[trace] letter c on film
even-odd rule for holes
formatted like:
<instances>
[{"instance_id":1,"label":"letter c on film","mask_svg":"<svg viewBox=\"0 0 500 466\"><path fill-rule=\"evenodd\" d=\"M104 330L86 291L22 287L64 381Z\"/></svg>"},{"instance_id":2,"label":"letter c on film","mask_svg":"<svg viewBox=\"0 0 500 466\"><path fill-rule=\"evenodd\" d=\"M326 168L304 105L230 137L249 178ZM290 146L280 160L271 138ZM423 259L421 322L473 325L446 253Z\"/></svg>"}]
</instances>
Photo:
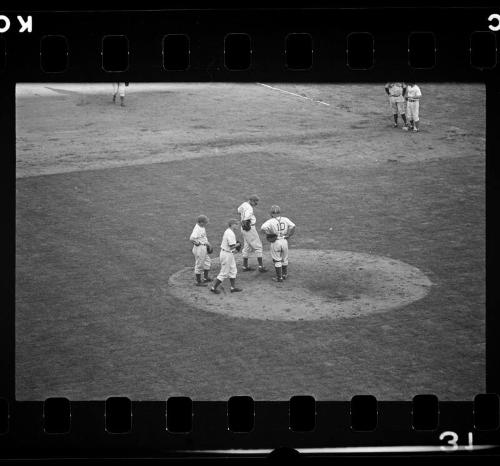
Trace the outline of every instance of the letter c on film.
<instances>
[{"instance_id":1,"label":"letter c on film","mask_svg":"<svg viewBox=\"0 0 500 466\"><path fill-rule=\"evenodd\" d=\"M492 31L499 31L500 29L500 14L491 14L488 18L488 20L490 23L494 21L498 22L497 23L496 25L491 24L489 25L489 29Z\"/></svg>"}]
</instances>

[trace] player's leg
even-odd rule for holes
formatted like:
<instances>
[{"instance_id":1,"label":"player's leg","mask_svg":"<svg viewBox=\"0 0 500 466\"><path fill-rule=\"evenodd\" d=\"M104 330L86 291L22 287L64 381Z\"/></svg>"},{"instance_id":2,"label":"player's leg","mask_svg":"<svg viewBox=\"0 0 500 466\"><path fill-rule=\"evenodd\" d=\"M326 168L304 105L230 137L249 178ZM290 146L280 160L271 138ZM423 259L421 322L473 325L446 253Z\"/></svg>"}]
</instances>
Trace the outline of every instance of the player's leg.
<instances>
[{"instance_id":1,"label":"player's leg","mask_svg":"<svg viewBox=\"0 0 500 466\"><path fill-rule=\"evenodd\" d=\"M407 107L407 115L409 119L409 130L414 129L414 109L413 102L408 102Z\"/></svg>"},{"instance_id":2,"label":"player's leg","mask_svg":"<svg viewBox=\"0 0 500 466\"><path fill-rule=\"evenodd\" d=\"M413 107L414 115L414 131L417 132L419 131L419 101L415 101L417 102L414 102L414 109Z\"/></svg>"},{"instance_id":3,"label":"player's leg","mask_svg":"<svg viewBox=\"0 0 500 466\"><path fill-rule=\"evenodd\" d=\"M119 91L121 103L121 106L125 106L124 102L125 98L125 87L124 83L119 83Z\"/></svg>"},{"instance_id":4,"label":"player's leg","mask_svg":"<svg viewBox=\"0 0 500 466\"><path fill-rule=\"evenodd\" d=\"M206 283L210 282L213 280L209 277L209 273L211 266L211 259L209 255L206 251L206 247L204 247L205 251L205 256L203 264L203 282Z\"/></svg>"},{"instance_id":5,"label":"player's leg","mask_svg":"<svg viewBox=\"0 0 500 466\"><path fill-rule=\"evenodd\" d=\"M263 248L261 240L257 231L253 226L249 232L249 243L252 249L255 253L257 257L258 263L258 268L260 272L267 272L267 269L263 265Z\"/></svg>"},{"instance_id":6,"label":"player's leg","mask_svg":"<svg viewBox=\"0 0 500 466\"><path fill-rule=\"evenodd\" d=\"M229 259L229 270L228 274L230 281L231 286L230 289L231 293L235 292L239 292L243 289L236 287L236 281L237 269L235 260L234 255L231 256L233 257Z\"/></svg>"},{"instance_id":7,"label":"player's leg","mask_svg":"<svg viewBox=\"0 0 500 466\"><path fill-rule=\"evenodd\" d=\"M207 249L200 246L194 246L193 249L193 253L195 257L195 265L194 269L196 282L196 286L205 286L207 285L203 283L201 279L201 275L203 268L204 257L202 253L202 249L205 249L205 253Z\"/></svg>"},{"instance_id":8,"label":"player's leg","mask_svg":"<svg viewBox=\"0 0 500 466\"><path fill-rule=\"evenodd\" d=\"M225 251L221 251L220 256L220 269L219 273L210 290L212 292L217 294L221 293L218 287L223 281L223 280L229 276L228 254L232 254Z\"/></svg>"},{"instance_id":9,"label":"player's leg","mask_svg":"<svg viewBox=\"0 0 500 466\"><path fill-rule=\"evenodd\" d=\"M399 111L404 124L403 129L403 130L407 130L409 128L407 128L406 109L406 102L404 101L402 102L398 102Z\"/></svg>"},{"instance_id":10,"label":"player's leg","mask_svg":"<svg viewBox=\"0 0 500 466\"><path fill-rule=\"evenodd\" d=\"M397 103L395 102L391 99L391 107L393 114L394 121L394 125L392 126L397 127L398 125L398 112Z\"/></svg>"},{"instance_id":11,"label":"player's leg","mask_svg":"<svg viewBox=\"0 0 500 466\"><path fill-rule=\"evenodd\" d=\"M244 244L242 249L243 267L243 271L250 271L255 270L248 266L248 260L249 254L252 249L249 242L249 232L242 229L242 235L244 240Z\"/></svg>"},{"instance_id":12,"label":"player's leg","mask_svg":"<svg viewBox=\"0 0 500 466\"><path fill-rule=\"evenodd\" d=\"M117 83L113 83L112 86L113 84L113 103L117 102L116 101L116 98L118 90L118 86Z\"/></svg>"},{"instance_id":13,"label":"player's leg","mask_svg":"<svg viewBox=\"0 0 500 466\"><path fill-rule=\"evenodd\" d=\"M283 240L282 249L282 276L285 281L288 277L288 243L286 239Z\"/></svg>"},{"instance_id":14,"label":"player's leg","mask_svg":"<svg viewBox=\"0 0 500 466\"><path fill-rule=\"evenodd\" d=\"M283 282L282 272L282 265L281 248L278 239L276 241L270 244L270 250L272 259L274 264L276 277L272 279L279 282Z\"/></svg>"}]
</instances>

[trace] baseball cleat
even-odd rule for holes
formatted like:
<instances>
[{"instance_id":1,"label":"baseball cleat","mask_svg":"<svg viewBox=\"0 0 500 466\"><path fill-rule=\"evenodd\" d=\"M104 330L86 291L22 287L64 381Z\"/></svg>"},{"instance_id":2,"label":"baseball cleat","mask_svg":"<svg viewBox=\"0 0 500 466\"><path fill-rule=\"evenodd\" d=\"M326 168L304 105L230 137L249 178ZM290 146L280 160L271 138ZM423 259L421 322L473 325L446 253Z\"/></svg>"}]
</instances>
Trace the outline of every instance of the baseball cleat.
<instances>
[{"instance_id":1,"label":"baseball cleat","mask_svg":"<svg viewBox=\"0 0 500 466\"><path fill-rule=\"evenodd\" d=\"M196 282L195 285L196 286L200 287L201 286L207 286L207 284L202 282Z\"/></svg>"},{"instance_id":2,"label":"baseball cleat","mask_svg":"<svg viewBox=\"0 0 500 466\"><path fill-rule=\"evenodd\" d=\"M419 132L419 129L415 128L413 128L413 132Z\"/></svg>"},{"instance_id":3,"label":"baseball cleat","mask_svg":"<svg viewBox=\"0 0 500 466\"><path fill-rule=\"evenodd\" d=\"M267 272L267 269L263 266L259 266L259 272Z\"/></svg>"},{"instance_id":4,"label":"baseball cleat","mask_svg":"<svg viewBox=\"0 0 500 466\"><path fill-rule=\"evenodd\" d=\"M230 289L231 293L236 292L240 292L243 290L240 288L235 287Z\"/></svg>"},{"instance_id":5,"label":"baseball cleat","mask_svg":"<svg viewBox=\"0 0 500 466\"><path fill-rule=\"evenodd\" d=\"M242 270L245 272L249 271L253 271L256 269L249 267L242 267Z\"/></svg>"},{"instance_id":6,"label":"baseball cleat","mask_svg":"<svg viewBox=\"0 0 500 466\"><path fill-rule=\"evenodd\" d=\"M212 287L211 286L210 291L216 294L220 294L222 292L218 289L216 289Z\"/></svg>"},{"instance_id":7,"label":"baseball cleat","mask_svg":"<svg viewBox=\"0 0 500 466\"><path fill-rule=\"evenodd\" d=\"M208 283L213 281L212 278L205 278L201 281L204 283Z\"/></svg>"},{"instance_id":8,"label":"baseball cleat","mask_svg":"<svg viewBox=\"0 0 500 466\"><path fill-rule=\"evenodd\" d=\"M289 277L287 276L289 275L285 274L282 276L283 280L285 280Z\"/></svg>"},{"instance_id":9,"label":"baseball cleat","mask_svg":"<svg viewBox=\"0 0 500 466\"><path fill-rule=\"evenodd\" d=\"M393 125L394 128L397 128L398 126L397 122L396 124L395 122Z\"/></svg>"},{"instance_id":10,"label":"baseball cleat","mask_svg":"<svg viewBox=\"0 0 500 466\"><path fill-rule=\"evenodd\" d=\"M273 281L279 282L279 283L283 282L283 278L279 277L273 277L273 279L272 277Z\"/></svg>"}]
</instances>

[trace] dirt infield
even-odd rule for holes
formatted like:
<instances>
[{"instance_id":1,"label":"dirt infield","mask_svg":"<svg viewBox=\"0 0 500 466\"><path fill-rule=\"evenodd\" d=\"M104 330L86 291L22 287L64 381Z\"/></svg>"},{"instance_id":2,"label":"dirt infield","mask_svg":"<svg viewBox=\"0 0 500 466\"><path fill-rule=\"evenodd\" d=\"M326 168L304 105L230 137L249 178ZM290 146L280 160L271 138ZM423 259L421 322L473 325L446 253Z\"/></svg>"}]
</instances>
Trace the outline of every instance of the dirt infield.
<instances>
[{"instance_id":1,"label":"dirt infield","mask_svg":"<svg viewBox=\"0 0 500 466\"><path fill-rule=\"evenodd\" d=\"M208 311L236 317L265 320L290 321L348 318L361 316L400 308L422 298L430 291L431 281L416 268L395 260L347 251L309 250L293 250L293 268L287 280L280 284L271 281L274 272L263 274L257 271L238 274L238 286L243 287L243 292L233 294L221 284L221 295L214 295L205 288L193 287L193 269L186 267L169 277L169 292L191 306ZM213 270L217 271L220 265L217 257L213 262ZM237 265L241 271L241 257L238 256Z\"/></svg>"},{"instance_id":2,"label":"dirt infield","mask_svg":"<svg viewBox=\"0 0 500 466\"><path fill-rule=\"evenodd\" d=\"M394 128L382 84L350 85L272 85L328 103L329 107L253 84L167 84L151 86L130 83L124 108L113 104L105 85L26 85L17 101L16 220L16 399L41 400L51 396L65 396L73 400L95 400L117 395L144 400L159 400L180 394L198 400L223 400L240 393L258 400L284 400L296 394L310 394L321 400L349 400L353 395L370 393L381 400L408 400L419 393L434 393L442 400L468 400L485 389L485 233L484 86L422 83L421 132L414 135ZM356 302L355 296L401 300L356 317L300 320L300 311L290 311L298 320L263 320L207 311L193 302L197 294L209 291L193 289L193 301L177 295L169 280L180 278L191 289L193 258L189 236L200 213L210 217L207 233L217 258L222 235L237 206L253 191L262 199L255 211L259 226L267 217L270 205L277 204L298 227L291 244L290 280L282 288L300 283L302 298L313 296L336 312L348 309L340 304ZM296 269L294 253L314 256L333 250L331 271L316 275L317 263ZM269 273L254 278L267 284L259 299L272 291ZM237 275L243 288L254 277ZM269 249L264 243L264 261L270 266ZM352 263L340 254L350 250ZM395 283L393 273L407 278ZM410 286L398 295L401 282ZM384 263L387 273L378 275Z\"/></svg>"}]
</instances>

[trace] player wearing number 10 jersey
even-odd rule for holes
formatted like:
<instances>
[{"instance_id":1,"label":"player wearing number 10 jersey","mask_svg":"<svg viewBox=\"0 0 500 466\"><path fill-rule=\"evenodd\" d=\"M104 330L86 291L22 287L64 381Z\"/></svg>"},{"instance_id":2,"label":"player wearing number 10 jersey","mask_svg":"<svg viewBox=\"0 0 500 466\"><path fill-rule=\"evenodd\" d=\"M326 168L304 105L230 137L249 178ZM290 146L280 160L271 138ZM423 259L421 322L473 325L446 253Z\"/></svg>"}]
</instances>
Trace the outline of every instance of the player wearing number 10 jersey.
<instances>
[{"instance_id":1,"label":"player wearing number 10 jersey","mask_svg":"<svg viewBox=\"0 0 500 466\"><path fill-rule=\"evenodd\" d=\"M281 282L288 277L288 243L287 239L291 237L295 232L295 228L296 226L289 218L281 216L280 206L274 205L271 208L270 213L272 218L268 220L261 226L261 230L266 234L270 242L271 242L270 247L271 256L274 263L276 274L274 281Z\"/></svg>"}]
</instances>

